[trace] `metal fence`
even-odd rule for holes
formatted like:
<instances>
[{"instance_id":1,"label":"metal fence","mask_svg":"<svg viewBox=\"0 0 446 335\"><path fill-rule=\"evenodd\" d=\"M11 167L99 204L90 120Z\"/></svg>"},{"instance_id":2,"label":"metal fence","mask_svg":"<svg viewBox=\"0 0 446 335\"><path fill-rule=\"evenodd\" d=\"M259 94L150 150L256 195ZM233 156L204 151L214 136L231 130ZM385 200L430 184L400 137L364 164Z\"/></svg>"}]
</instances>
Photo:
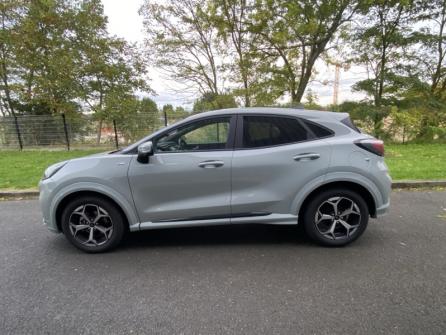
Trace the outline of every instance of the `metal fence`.
<instances>
[{"instance_id":1,"label":"metal fence","mask_svg":"<svg viewBox=\"0 0 446 335\"><path fill-rule=\"evenodd\" d=\"M99 120L90 115L82 115L67 116L63 114L57 115L29 115L4 117L0 117L0 149L8 149L59 148L71 149L95 147L118 148L129 144L167 125L180 120L172 118L168 120L166 115L155 113L134 115L130 117L112 120Z\"/></svg>"}]
</instances>

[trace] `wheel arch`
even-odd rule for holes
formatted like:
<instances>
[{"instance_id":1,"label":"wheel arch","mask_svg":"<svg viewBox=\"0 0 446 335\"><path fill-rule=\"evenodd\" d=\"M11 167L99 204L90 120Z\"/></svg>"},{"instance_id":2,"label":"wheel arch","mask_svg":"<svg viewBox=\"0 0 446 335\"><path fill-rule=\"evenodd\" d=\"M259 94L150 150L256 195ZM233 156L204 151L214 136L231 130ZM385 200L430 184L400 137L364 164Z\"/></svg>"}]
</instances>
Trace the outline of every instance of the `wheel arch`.
<instances>
[{"instance_id":1,"label":"wheel arch","mask_svg":"<svg viewBox=\"0 0 446 335\"><path fill-rule=\"evenodd\" d=\"M114 204L119 211L120 211L130 230L135 230L135 227L139 226L139 220L134 209L133 204L128 203L123 197L118 194L114 194L113 190L108 190L105 186L98 187L94 187L95 185L88 184L83 186L79 185L72 185L72 188L60 191L53 199L51 207L52 218L60 232L61 230L61 218L63 210L69 201L80 196L96 196L107 200Z\"/></svg>"},{"instance_id":2,"label":"wheel arch","mask_svg":"<svg viewBox=\"0 0 446 335\"><path fill-rule=\"evenodd\" d=\"M303 201L298 208L298 219L300 220L303 216L303 212L307 206L308 203L317 195L322 192L330 189L339 188L348 189L357 193L362 196L366 203L371 217L376 217L376 212L377 206L376 201L372 193L368 188L361 184L354 181L344 180L333 181L327 182L312 189L305 197Z\"/></svg>"}]
</instances>

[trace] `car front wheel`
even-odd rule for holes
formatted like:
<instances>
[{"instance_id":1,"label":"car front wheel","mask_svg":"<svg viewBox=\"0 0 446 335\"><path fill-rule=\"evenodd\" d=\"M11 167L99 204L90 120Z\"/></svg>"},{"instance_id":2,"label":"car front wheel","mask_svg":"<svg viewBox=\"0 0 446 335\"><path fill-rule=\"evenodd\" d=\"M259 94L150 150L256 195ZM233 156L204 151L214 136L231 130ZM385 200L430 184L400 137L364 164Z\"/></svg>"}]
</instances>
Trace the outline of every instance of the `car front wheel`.
<instances>
[{"instance_id":1,"label":"car front wheel","mask_svg":"<svg viewBox=\"0 0 446 335\"><path fill-rule=\"evenodd\" d=\"M324 191L315 196L310 202L304 214L304 226L306 231L310 238L320 244L328 246L342 246L350 243L358 238L365 230L367 226L369 218L369 213L367 205L363 198L355 192L350 190L334 189Z\"/></svg>"},{"instance_id":2,"label":"car front wheel","mask_svg":"<svg viewBox=\"0 0 446 335\"><path fill-rule=\"evenodd\" d=\"M117 246L122 239L125 230L123 217L114 204L107 200L102 198L91 196L86 196L74 200L67 205L64 210L62 216L61 228L67 239L76 247L86 252L95 253L107 251Z\"/></svg>"}]
</instances>

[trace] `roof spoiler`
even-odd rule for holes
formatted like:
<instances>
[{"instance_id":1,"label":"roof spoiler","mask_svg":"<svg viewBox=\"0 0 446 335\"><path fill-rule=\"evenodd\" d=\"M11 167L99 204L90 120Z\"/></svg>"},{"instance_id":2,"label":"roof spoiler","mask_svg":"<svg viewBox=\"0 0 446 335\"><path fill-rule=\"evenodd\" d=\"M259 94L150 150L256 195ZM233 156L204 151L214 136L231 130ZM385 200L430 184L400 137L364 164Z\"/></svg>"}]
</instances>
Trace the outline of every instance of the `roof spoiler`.
<instances>
[{"instance_id":1,"label":"roof spoiler","mask_svg":"<svg viewBox=\"0 0 446 335\"><path fill-rule=\"evenodd\" d=\"M342 113L340 112L336 112L332 114L335 119L338 120L342 120L348 117L349 117L351 116L347 113L343 112Z\"/></svg>"}]
</instances>

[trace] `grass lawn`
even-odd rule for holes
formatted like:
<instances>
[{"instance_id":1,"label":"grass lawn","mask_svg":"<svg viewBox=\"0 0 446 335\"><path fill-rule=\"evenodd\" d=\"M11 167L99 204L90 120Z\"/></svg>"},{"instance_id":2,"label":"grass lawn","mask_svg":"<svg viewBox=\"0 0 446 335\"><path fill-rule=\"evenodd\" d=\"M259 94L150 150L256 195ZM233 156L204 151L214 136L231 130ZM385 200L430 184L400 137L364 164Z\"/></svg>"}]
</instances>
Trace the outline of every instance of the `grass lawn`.
<instances>
[{"instance_id":1,"label":"grass lawn","mask_svg":"<svg viewBox=\"0 0 446 335\"><path fill-rule=\"evenodd\" d=\"M396 145L385 145L386 155L386 162L390 169L391 175L394 180L409 179L446 179L446 144L411 144L405 145L400 144Z\"/></svg>"},{"instance_id":2,"label":"grass lawn","mask_svg":"<svg viewBox=\"0 0 446 335\"><path fill-rule=\"evenodd\" d=\"M38 183L42 176L45 169L50 165L57 162L73 158L84 156L103 151L105 149L97 149L93 150L83 150L61 151L30 150L28 151L0 151L0 189L34 189L38 187Z\"/></svg>"},{"instance_id":3,"label":"grass lawn","mask_svg":"<svg viewBox=\"0 0 446 335\"><path fill-rule=\"evenodd\" d=\"M36 188L45 168L54 163L60 161L104 151L104 149L92 149L90 150L56 151L0 151L0 189L29 189ZM446 179L446 144L409 144L407 145L386 145L386 162L390 169L393 180L409 179Z\"/></svg>"}]
</instances>

